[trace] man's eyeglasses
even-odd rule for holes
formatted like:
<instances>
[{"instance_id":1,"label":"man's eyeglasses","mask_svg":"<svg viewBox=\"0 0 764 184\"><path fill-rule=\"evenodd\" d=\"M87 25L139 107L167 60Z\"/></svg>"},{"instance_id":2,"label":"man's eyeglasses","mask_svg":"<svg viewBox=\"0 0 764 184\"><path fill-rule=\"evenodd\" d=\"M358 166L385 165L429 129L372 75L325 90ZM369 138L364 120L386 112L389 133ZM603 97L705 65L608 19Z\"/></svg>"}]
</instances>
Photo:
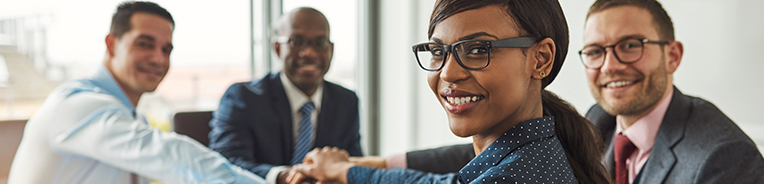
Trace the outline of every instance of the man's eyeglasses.
<instances>
[{"instance_id":1,"label":"man's eyeglasses","mask_svg":"<svg viewBox=\"0 0 764 184\"><path fill-rule=\"evenodd\" d=\"M468 40L460 41L450 45L446 45L435 43L423 43L415 45L412 48L415 56L420 67L427 71L437 71L441 69L447 59L448 53L452 53L459 65L465 69L474 70L478 70L487 67L490 62L492 48L496 47L513 48L526 48L531 46L536 43L536 38L530 37L513 37L515 38L510 38L492 41L480 40Z\"/></svg>"},{"instance_id":2,"label":"man's eyeglasses","mask_svg":"<svg viewBox=\"0 0 764 184\"><path fill-rule=\"evenodd\" d=\"M609 46L604 46L592 45L584 47L579 53L581 59L586 68L595 69L602 67L606 58L607 48L612 48L615 58L620 62L626 64L634 63L642 58L644 50L644 44L657 44L662 46L671 43L668 41L654 41L644 38L641 39L637 38L629 38Z\"/></svg>"},{"instance_id":3,"label":"man's eyeglasses","mask_svg":"<svg viewBox=\"0 0 764 184\"><path fill-rule=\"evenodd\" d=\"M329 49L333 44L328 38L321 37L311 40L304 39L303 37L295 37L291 38L286 36L281 36L279 37L278 38L278 42L283 44L284 43L285 43L289 45L291 49L296 50L304 49L306 45L307 46L313 47L315 49L319 51L325 51Z\"/></svg>"}]
</instances>

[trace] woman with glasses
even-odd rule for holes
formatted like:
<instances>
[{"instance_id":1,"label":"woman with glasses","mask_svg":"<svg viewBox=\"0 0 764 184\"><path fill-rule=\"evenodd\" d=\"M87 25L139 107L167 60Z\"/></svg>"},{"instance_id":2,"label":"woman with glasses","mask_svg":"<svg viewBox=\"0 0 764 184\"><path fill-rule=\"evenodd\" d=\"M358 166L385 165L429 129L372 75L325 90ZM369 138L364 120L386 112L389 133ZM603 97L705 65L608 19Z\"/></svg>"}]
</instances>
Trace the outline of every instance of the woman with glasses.
<instances>
[{"instance_id":1,"label":"woman with glasses","mask_svg":"<svg viewBox=\"0 0 764 184\"><path fill-rule=\"evenodd\" d=\"M307 155L303 164L294 167L303 174L324 181L332 181L342 183L610 183L604 168L600 163L601 153L599 149L602 143L595 127L566 102L545 89L559 73L568 49L568 27L559 3L555 0L439 0L431 17L428 35L431 42L414 45L413 50L420 67L428 72L428 83L436 98L447 112L450 130L456 135L462 137L472 137L476 157L457 173L440 175L396 168L387 170L362 167L350 163L346 152L333 148L317 149ZM303 175L297 175L292 181L299 181Z\"/></svg>"}]
</instances>

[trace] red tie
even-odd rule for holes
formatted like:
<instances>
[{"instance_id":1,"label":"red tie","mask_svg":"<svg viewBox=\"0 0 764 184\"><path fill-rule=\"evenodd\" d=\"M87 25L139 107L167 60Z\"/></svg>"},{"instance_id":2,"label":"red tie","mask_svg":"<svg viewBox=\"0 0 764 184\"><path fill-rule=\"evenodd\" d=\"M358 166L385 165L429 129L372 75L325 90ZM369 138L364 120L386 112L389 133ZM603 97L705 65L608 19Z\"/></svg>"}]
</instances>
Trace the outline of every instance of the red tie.
<instances>
[{"instance_id":1,"label":"red tie","mask_svg":"<svg viewBox=\"0 0 764 184\"><path fill-rule=\"evenodd\" d=\"M628 179L628 172L626 163L626 159L630 157L636 148L634 144L625 136L619 133L615 138L614 149L615 164L616 182L615 184L629 184Z\"/></svg>"}]
</instances>

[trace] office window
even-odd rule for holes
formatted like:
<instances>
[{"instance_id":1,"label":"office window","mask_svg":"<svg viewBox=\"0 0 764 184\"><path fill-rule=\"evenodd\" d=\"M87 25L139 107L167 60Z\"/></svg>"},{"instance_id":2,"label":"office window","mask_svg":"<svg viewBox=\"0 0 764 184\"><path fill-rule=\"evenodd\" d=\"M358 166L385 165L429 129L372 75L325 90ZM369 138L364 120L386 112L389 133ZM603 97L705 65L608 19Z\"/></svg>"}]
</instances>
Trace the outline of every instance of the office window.
<instances>
[{"instance_id":1,"label":"office window","mask_svg":"<svg viewBox=\"0 0 764 184\"><path fill-rule=\"evenodd\" d=\"M27 119L34 113L54 87L66 81L89 76L96 68L101 66L105 55L105 37L108 33L112 16L121 0L82 0L60 1L36 0L6 0L0 8L0 75L0 120L9 119ZM172 113L177 111L198 110L214 110L227 87L236 82L249 81L254 75L262 75L265 71L261 66L252 71L250 40L250 1L194 1L156 0L155 2L166 9L173 15L176 25L173 35L174 50L171 56L171 68L164 80L154 93L144 95L139 103L139 109L145 113L150 122L159 123L167 123ZM261 24L256 24L254 29L262 29ZM256 47L262 47L263 42L256 42Z\"/></svg>"}]
</instances>

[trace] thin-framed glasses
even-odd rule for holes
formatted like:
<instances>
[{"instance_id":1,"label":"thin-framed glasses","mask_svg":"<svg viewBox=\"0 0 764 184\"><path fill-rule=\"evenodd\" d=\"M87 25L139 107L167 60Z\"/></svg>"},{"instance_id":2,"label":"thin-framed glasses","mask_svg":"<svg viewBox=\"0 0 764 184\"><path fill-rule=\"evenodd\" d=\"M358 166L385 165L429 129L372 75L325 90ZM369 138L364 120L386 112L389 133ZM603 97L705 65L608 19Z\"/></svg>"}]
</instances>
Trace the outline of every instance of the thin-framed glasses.
<instances>
[{"instance_id":1,"label":"thin-framed glasses","mask_svg":"<svg viewBox=\"0 0 764 184\"><path fill-rule=\"evenodd\" d=\"M602 67L607 53L606 48L612 48L615 58L620 62L626 64L634 63L642 58L644 51L644 44L657 44L662 46L671 43L668 41L654 41L644 38L629 38L618 42L613 45L607 46L592 45L584 47L583 49L579 51L579 55L586 68L595 69Z\"/></svg>"},{"instance_id":2,"label":"thin-framed glasses","mask_svg":"<svg viewBox=\"0 0 764 184\"><path fill-rule=\"evenodd\" d=\"M412 46L413 51L419 65L423 69L427 71L438 71L443 67L449 52L453 55L460 66L466 69L473 70L478 70L487 67L490 62L492 48L496 47L513 48L526 48L531 46L536 43L536 38L532 37L516 37L492 41L482 40L468 40L460 41L450 45L447 45L435 43L423 43Z\"/></svg>"},{"instance_id":3,"label":"thin-framed glasses","mask_svg":"<svg viewBox=\"0 0 764 184\"><path fill-rule=\"evenodd\" d=\"M293 37L292 38L285 36L280 36L276 38L278 42L283 44L285 43L289 45L291 49L295 50L299 50L303 49L307 46L313 47L315 49L321 51L325 51L329 49L333 44L328 38L322 37L317 38L312 40L309 40L299 36Z\"/></svg>"}]
</instances>

